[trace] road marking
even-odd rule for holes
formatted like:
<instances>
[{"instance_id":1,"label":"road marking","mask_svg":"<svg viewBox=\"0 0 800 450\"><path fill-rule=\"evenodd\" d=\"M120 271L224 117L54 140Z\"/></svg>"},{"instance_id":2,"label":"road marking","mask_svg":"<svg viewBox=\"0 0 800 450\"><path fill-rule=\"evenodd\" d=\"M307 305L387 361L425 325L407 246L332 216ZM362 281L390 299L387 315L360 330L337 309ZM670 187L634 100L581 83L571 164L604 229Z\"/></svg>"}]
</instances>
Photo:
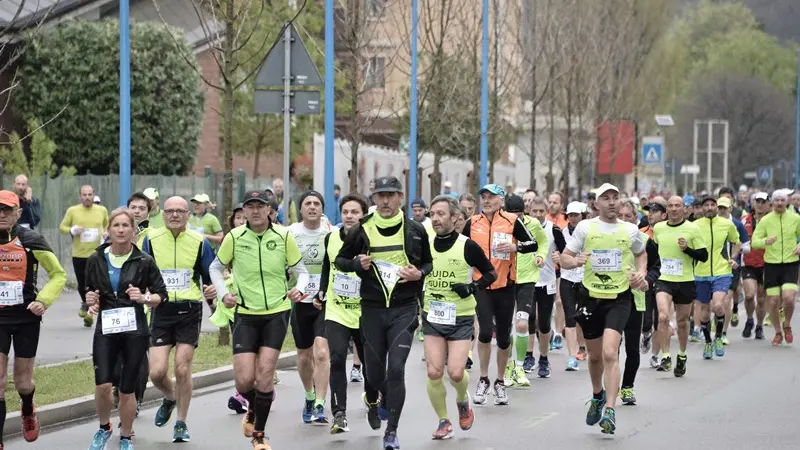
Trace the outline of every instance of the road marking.
<instances>
[{"instance_id":1,"label":"road marking","mask_svg":"<svg viewBox=\"0 0 800 450\"><path fill-rule=\"evenodd\" d=\"M523 428L532 428L537 426L543 422L560 414L556 412L552 412L533 417L519 424L518 427Z\"/></svg>"}]
</instances>

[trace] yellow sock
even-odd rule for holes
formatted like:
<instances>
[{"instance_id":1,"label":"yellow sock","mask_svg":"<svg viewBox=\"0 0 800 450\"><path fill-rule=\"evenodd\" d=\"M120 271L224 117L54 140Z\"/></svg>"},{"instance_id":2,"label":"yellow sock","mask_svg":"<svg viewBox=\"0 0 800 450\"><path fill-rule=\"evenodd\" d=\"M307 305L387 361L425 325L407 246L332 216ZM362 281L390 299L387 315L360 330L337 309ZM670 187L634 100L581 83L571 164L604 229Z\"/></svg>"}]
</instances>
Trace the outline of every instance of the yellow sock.
<instances>
[{"instance_id":1,"label":"yellow sock","mask_svg":"<svg viewBox=\"0 0 800 450\"><path fill-rule=\"evenodd\" d=\"M439 420L448 419L447 415L446 396L446 388L441 379L435 380L428 379L427 384L427 392L432 405L435 412L439 418Z\"/></svg>"},{"instance_id":2,"label":"yellow sock","mask_svg":"<svg viewBox=\"0 0 800 450\"><path fill-rule=\"evenodd\" d=\"M456 402L463 402L468 401L469 376L468 372L464 371L462 379L458 382L456 382L451 379L450 382L452 386L456 389L457 395Z\"/></svg>"}]
</instances>

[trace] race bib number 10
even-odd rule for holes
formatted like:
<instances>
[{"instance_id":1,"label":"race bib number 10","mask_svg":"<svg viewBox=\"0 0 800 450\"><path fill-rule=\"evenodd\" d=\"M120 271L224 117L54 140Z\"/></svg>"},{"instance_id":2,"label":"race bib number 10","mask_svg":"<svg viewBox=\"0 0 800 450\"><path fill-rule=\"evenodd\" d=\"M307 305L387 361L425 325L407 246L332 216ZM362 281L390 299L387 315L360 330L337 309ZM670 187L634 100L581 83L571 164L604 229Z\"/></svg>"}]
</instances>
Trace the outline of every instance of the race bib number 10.
<instances>
[{"instance_id":1,"label":"race bib number 10","mask_svg":"<svg viewBox=\"0 0 800 450\"><path fill-rule=\"evenodd\" d=\"M360 294L360 288L361 282L360 278L354 277L339 273L334 275L333 285L333 289L336 294L342 297L358 297Z\"/></svg>"}]
</instances>

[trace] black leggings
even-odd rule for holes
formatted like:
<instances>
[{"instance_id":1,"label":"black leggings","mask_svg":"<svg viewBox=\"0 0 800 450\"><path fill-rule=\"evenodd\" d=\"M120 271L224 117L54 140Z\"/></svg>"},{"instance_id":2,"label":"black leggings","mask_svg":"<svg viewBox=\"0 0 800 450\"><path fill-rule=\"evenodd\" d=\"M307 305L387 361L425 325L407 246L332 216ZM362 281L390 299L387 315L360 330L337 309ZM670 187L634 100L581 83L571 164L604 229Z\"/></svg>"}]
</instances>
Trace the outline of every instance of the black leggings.
<instances>
[{"instance_id":1,"label":"black leggings","mask_svg":"<svg viewBox=\"0 0 800 450\"><path fill-rule=\"evenodd\" d=\"M149 377L149 359L147 354L140 367L139 378L138 378L135 390L135 396L138 401L143 401L143 399ZM122 359L117 359L117 363L114 371L112 385L118 388L123 368L123 363Z\"/></svg>"},{"instance_id":2,"label":"black leggings","mask_svg":"<svg viewBox=\"0 0 800 450\"><path fill-rule=\"evenodd\" d=\"M658 313L654 290L652 285L649 290L645 292L646 308L643 318L642 331L648 332L655 328L657 330L658 320Z\"/></svg>"},{"instance_id":3,"label":"black leggings","mask_svg":"<svg viewBox=\"0 0 800 450\"><path fill-rule=\"evenodd\" d=\"M492 290L482 290L476 293L477 306L476 310L478 319L479 327L478 339L480 343L490 343L492 339L492 334L496 326L496 341L498 349L507 350L511 343L510 337L513 324L515 305L515 287L512 283L505 287Z\"/></svg>"},{"instance_id":4,"label":"black leggings","mask_svg":"<svg viewBox=\"0 0 800 450\"><path fill-rule=\"evenodd\" d=\"M575 328L577 324L574 317L577 310L578 289L581 284L580 282L573 282L562 278L560 282L560 292L565 321L565 328Z\"/></svg>"},{"instance_id":5,"label":"black leggings","mask_svg":"<svg viewBox=\"0 0 800 450\"><path fill-rule=\"evenodd\" d=\"M640 363L640 353L639 345L642 328L643 312L637 311L633 308L631 308L630 314L624 330L624 337L626 357L622 383L622 388L633 388L636 376Z\"/></svg>"},{"instance_id":6,"label":"black leggings","mask_svg":"<svg viewBox=\"0 0 800 450\"><path fill-rule=\"evenodd\" d=\"M418 326L418 304L411 304L397 307L385 308L362 305L362 313L360 321L361 336L364 344L363 361L366 377L382 394L384 406L389 414L386 431L396 431L406 397L405 374L405 367L413 340L413 334ZM377 401L375 394L368 393L368 401L372 403Z\"/></svg>"},{"instance_id":7,"label":"black leggings","mask_svg":"<svg viewBox=\"0 0 800 450\"><path fill-rule=\"evenodd\" d=\"M327 337L331 364L330 373L331 405L331 410L334 415L340 411L346 411L347 401L347 379L346 366L349 343L352 336L359 360L363 361L364 355L360 329L351 329L335 321L325 320L325 333ZM364 389L368 398L377 399L378 391L369 382L369 378L364 376Z\"/></svg>"},{"instance_id":8,"label":"black leggings","mask_svg":"<svg viewBox=\"0 0 800 450\"><path fill-rule=\"evenodd\" d=\"M85 297L86 293L85 280L86 280L85 269L88 258L77 258L73 257L72 260L74 272L76 277L77 285L78 292L81 299L81 302L85 304Z\"/></svg>"},{"instance_id":9,"label":"black leggings","mask_svg":"<svg viewBox=\"0 0 800 450\"><path fill-rule=\"evenodd\" d=\"M534 305L529 320L529 333L538 331L539 334L543 335L551 332L551 320L553 312L555 299L555 294L547 295L547 286L536 286L534 293Z\"/></svg>"}]
</instances>

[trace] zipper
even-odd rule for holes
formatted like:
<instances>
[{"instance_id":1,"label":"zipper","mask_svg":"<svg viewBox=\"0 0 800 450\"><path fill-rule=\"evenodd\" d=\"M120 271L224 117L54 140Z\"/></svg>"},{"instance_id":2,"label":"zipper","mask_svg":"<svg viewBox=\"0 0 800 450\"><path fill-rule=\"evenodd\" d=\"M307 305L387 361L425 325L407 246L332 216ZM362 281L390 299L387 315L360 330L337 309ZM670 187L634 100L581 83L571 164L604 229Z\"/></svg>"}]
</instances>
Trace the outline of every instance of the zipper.
<instances>
[{"instance_id":1,"label":"zipper","mask_svg":"<svg viewBox=\"0 0 800 450\"><path fill-rule=\"evenodd\" d=\"M173 235L174 242L173 249L173 269L177 269L177 239L178 238ZM174 301L177 301L177 293L176 291ZM168 299L169 297L169 291L168 293Z\"/></svg>"},{"instance_id":2,"label":"zipper","mask_svg":"<svg viewBox=\"0 0 800 450\"><path fill-rule=\"evenodd\" d=\"M258 250L259 265L259 269L261 281L262 289L262 294L264 299L265 309L269 310L264 278L263 272L262 257L262 236L257 236L258 240L258 244L259 252Z\"/></svg>"},{"instance_id":3,"label":"zipper","mask_svg":"<svg viewBox=\"0 0 800 450\"><path fill-rule=\"evenodd\" d=\"M713 270L714 266L713 264L714 244L713 219L713 218L709 220L709 224L711 237L711 243L710 250L711 248L710 257L710 272L711 276L714 276Z\"/></svg>"},{"instance_id":4,"label":"zipper","mask_svg":"<svg viewBox=\"0 0 800 450\"><path fill-rule=\"evenodd\" d=\"M785 259L784 246L783 232L782 221L783 215L782 213L779 217L780 229L781 250L781 263L784 263Z\"/></svg>"}]
</instances>

